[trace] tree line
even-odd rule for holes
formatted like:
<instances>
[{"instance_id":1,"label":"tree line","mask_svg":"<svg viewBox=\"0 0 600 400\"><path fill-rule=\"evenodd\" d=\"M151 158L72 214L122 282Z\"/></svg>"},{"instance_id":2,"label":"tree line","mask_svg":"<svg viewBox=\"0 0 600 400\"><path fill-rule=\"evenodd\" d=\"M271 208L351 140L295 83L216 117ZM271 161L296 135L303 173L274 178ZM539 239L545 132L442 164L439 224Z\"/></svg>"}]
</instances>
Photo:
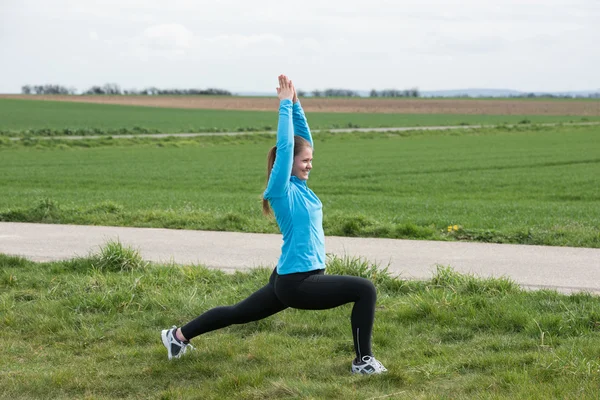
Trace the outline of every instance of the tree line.
<instances>
[{"instance_id":1,"label":"tree line","mask_svg":"<svg viewBox=\"0 0 600 400\"><path fill-rule=\"evenodd\" d=\"M123 90L119 85L112 83L108 83L101 86L93 86L80 94L85 95L185 95L189 96L196 95L209 95L232 96L231 92L226 90L213 88L203 89L162 89L155 87L149 87L141 90L135 89L127 89ZM77 89L54 84L48 84L44 85L24 85L21 89L22 94L47 95L77 95ZM316 97L363 97L358 91L343 89L336 89L330 88L322 90L314 90L310 92L298 90L298 96L303 97L309 96ZM379 97L384 98L416 98L421 97L420 91L416 88L402 90L390 89L379 90L373 89L369 92L369 97L375 98ZM547 93L530 93L514 94L507 96L514 98L562 98L566 99L573 98L600 98L600 92L583 95L557 94ZM473 97L466 94L453 97Z\"/></svg>"},{"instance_id":2,"label":"tree line","mask_svg":"<svg viewBox=\"0 0 600 400\"><path fill-rule=\"evenodd\" d=\"M413 88L404 90L388 89L379 91L372 89L370 93L370 97L413 97L415 98L420 97L420 91L416 88Z\"/></svg>"},{"instance_id":3,"label":"tree line","mask_svg":"<svg viewBox=\"0 0 600 400\"><path fill-rule=\"evenodd\" d=\"M233 94L226 90L213 88L203 89L163 89L151 87L140 90L136 89L127 89L123 90L120 86L116 84L109 83L102 86L93 86L80 94L85 95L215 95L230 96ZM68 88L61 85L48 84L44 85L24 85L21 89L22 94L53 95L77 95L77 90L73 88Z\"/></svg>"},{"instance_id":4,"label":"tree line","mask_svg":"<svg viewBox=\"0 0 600 400\"><path fill-rule=\"evenodd\" d=\"M420 97L420 92L416 87L411 89L402 90L392 89L388 89L377 91L376 89L372 89L369 94L369 97ZM324 90L313 90L310 94L314 97L362 97L357 91L342 89L326 89ZM307 92L299 91L299 96L304 96Z\"/></svg>"},{"instance_id":5,"label":"tree line","mask_svg":"<svg viewBox=\"0 0 600 400\"><path fill-rule=\"evenodd\" d=\"M595 93L589 93L587 96L583 95L561 94L543 93L526 93L515 95L511 95L508 97L515 98L552 98L561 99L584 98L600 98L600 91Z\"/></svg>"},{"instance_id":6,"label":"tree line","mask_svg":"<svg viewBox=\"0 0 600 400\"><path fill-rule=\"evenodd\" d=\"M47 85L26 85L22 86L21 90L22 94L53 94L68 95L72 95L76 94L77 90L73 88L69 88L59 85L45 84Z\"/></svg>"},{"instance_id":7,"label":"tree line","mask_svg":"<svg viewBox=\"0 0 600 400\"><path fill-rule=\"evenodd\" d=\"M108 83L101 86L94 85L80 94L83 95L211 95L232 96L231 92L226 90L213 88L203 89L162 89L155 87L149 87L141 90L135 89L122 89L119 85L112 83ZM78 95L77 89L60 85L51 84L41 85L28 85L22 85L21 93L27 95L31 94L38 95ZM315 97L363 97L358 91L343 89L336 89L330 88L322 90L314 90L310 92L298 90L298 95L302 97L310 96ZM374 89L369 93L370 97L420 97L419 90L415 88L404 90L389 89L378 91Z\"/></svg>"}]
</instances>

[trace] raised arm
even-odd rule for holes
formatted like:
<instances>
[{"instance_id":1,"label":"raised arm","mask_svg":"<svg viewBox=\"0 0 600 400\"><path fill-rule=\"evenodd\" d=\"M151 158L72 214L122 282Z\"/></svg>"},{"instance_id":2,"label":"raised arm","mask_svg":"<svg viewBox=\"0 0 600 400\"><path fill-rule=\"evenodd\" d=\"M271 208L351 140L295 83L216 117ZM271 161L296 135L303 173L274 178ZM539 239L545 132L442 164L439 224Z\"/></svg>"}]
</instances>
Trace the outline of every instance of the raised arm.
<instances>
[{"instance_id":1,"label":"raised arm","mask_svg":"<svg viewBox=\"0 0 600 400\"><path fill-rule=\"evenodd\" d=\"M263 198L277 197L283 195L287 191L291 174L293 164L294 138L293 140L294 132L292 124L292 99L293 93L291 83L286 77L279 77L280 87L278 90L278 96L280 99L279 116L276 147L277 147L275 160Z\"/></svg>"},{"instance_id":2,"label":"raised arm","mask_svg":"<svg viewBox=\"0 0 600 400\"><path fill-rule=\"evenodd\" d=\"M300 136L309 142L314 149L314 145L306 117L303 110L294 87L293 106L293 121L294 131L296 135Z\"/></svg>"}]
</instances>

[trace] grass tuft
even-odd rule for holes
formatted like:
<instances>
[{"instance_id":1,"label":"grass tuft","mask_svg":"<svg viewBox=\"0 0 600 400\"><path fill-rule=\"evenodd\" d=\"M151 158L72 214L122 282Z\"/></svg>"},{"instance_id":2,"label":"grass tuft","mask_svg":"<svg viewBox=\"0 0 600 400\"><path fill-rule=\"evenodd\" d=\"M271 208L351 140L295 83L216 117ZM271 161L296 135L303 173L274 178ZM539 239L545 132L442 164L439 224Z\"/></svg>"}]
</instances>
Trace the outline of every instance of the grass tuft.
<instances>
[{"instance_id":1,"label":"grass tuft","mask_svg":"<svg viewBox=\"0 0 600 400\"><path fill-rule=\"evenodd\" d=\"M456 293L471 294L502 295L518 292L521 290L518 284L508 278L487 278L483 279L467 274L462 274L458 273L448 266L438 266L435 273L431 280L431 283L442 288L448 289Z\"/></svg>"},{"instance_id":2,"label":"grass tuft","mask_svg":"<svg viewBox=\"0 0 600 400\"><path fill-rule=\"evenodd\" d=\"M143 261L139 252L139 251L129 247L125 247L117 240L110 240L101 247L99 253L95 256L96 260L91 265L101 271L107 271L118 272L140 270L144 269L148 264L147 262Z\"/></svg>"},{"instance_id":3,"label":"grass tuft","mask_svg":"<svg viewBox=\"0 0 600 400\"><path fill-rule=\"evenodd\" d=\"M383 267L376 263L361 257L356 257L346 256L340 257L333 254L328 254L327 267L327 273L331 274L357 276L371 280L380 290L386 293L395 293L406 292L408 289L406 281L393 276L389 271L388 266Z\"/></svg>"}]
</instances>

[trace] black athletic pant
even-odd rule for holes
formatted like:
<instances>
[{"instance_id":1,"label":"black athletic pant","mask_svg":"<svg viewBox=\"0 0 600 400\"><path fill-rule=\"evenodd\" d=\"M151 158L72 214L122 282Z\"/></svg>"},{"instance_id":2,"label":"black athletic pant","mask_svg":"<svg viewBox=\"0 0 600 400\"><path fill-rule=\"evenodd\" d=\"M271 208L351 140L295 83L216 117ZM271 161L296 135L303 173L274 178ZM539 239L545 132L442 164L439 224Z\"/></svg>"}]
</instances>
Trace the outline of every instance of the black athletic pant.
<instances>
[{"instance_id":1,"label":"black athletic pant","mask_svg":"<svg viewBox=\"0 0 600 400\"><path fill-rule=\"evenodd\" d=\"M372 355L371 348L371 340L376 298L376 291L374 285L367 279L351 276L325 275L323 270L319 270L301 273L278 275L275 269L266 285L236 305L217 307L207 311L181 328L184 337L189 340L202 334L234 324L241 324L262 319L270 316L289 307L300 309L317 310L334 308L347 303L354 302L351 317L351 322L356 356L359 361L364 355Z\"/></svg>"}]
</instances>

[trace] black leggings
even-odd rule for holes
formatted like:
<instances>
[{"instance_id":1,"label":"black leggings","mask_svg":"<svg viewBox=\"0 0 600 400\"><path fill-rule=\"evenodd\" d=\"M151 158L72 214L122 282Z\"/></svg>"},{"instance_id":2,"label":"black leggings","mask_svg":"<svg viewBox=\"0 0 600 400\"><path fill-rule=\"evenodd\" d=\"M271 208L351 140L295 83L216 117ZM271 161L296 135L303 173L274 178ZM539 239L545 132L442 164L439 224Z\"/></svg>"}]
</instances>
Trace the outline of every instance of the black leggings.
<instances>
[{"instance_id":1,"label":"black leggings","mask_svg":"<svg viewBox=\"0 0 600 400\"><path fill-rule=\"evenodd\" d=\"M184 337L188 340L205 333L235 324L241 324L259 320L268 317L289 307L300 309L315 310L330 309L347 303L354 302L351 317L351 322L356 355L358 360L367 355L372 355L371 346L371 340L376 298L376 291L374 285L367 279L351 276L325 275L323 269L304 273L299 273L280 275L274 270L267 284L244 300L233 306L216 307L207 311L181 328Z\"/></svg>"}]
</instances>

